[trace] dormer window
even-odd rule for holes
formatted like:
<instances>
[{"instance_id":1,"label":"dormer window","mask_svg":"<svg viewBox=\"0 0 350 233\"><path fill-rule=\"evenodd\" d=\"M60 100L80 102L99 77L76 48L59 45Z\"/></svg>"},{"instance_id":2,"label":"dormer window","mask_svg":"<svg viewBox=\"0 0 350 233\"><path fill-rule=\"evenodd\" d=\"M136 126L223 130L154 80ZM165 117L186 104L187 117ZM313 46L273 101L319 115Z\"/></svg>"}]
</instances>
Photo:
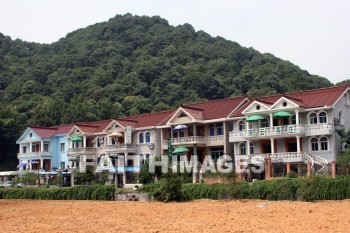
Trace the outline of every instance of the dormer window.
<instances>
[{"instance_id":1,"label":"dormer window","mask_svg":"<svg viewBox=\"0 0 350 233\"><path fill-rule=\"evenodd\" d=\"M32 138L32 133L29 133L29 137Z\"/></svg>"}]
</instances>

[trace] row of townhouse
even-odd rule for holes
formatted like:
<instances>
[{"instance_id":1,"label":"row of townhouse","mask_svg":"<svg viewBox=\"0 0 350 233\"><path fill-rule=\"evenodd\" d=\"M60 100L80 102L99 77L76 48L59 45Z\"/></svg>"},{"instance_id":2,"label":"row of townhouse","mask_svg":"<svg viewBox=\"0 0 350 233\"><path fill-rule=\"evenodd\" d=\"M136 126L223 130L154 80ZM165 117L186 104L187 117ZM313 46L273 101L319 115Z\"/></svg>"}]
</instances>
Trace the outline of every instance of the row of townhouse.
<instances>
[{"instance_id":1,"label":"row of townhouse","mask_svg":"<svg viewBox=\"0 0 350 233\"><path fill-rule=\"evenodd\" d=\"M21 168L32 170L41 169L48 171L59 169L64 169L84 171L90 166L98 172L106 168L113 176L114 181L123 184L134 183L135 173L138 173L146 158L153 155L167 155L169 145L173 148L185 147L189 150L186 155L197 155L201 164L205 155L210 155L215 159L223 155L237 156L246 155L248 159L255 155L259 155L264 159L268 158L272 167L267 173L249 174L251 178L262 179L292 170L298 171L300 165L309 162L314 169L324 169L326 165L335 160L341 149L336 129L341 128L348 129L350 125L350 91L348 86L337 86L326 88L256 98L237 97L184 105L175 110L161 112L93 122L82 122L74 124L52 127L45 127L33 126L28 127L18 140L19 147L18 160ZM177 125L184 125L182 129L174 130ZM248 162L248 166L254 166L252 162Z\"/></svg>"}]
</instances>

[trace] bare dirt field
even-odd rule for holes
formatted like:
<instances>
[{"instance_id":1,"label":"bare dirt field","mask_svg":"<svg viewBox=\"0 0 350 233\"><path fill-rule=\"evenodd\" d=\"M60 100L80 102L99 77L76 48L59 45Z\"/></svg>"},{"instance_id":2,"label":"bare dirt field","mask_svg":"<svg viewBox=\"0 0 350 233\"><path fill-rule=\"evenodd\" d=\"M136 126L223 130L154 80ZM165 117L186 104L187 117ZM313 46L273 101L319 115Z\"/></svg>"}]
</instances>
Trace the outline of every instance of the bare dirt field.
<instances>
[{"instance_id":1,"label":"bare dirt field","mask_svg":"<svg viewBox=\"0 0 350 233\"><path fill-rule=\"evenodd\" d=\"M0 232L24 232L28 233L33 232L319 232L350 232L350 200L342 201L325 201L312 203L283 201L275 202L255 200L221 201L202 200L184 203L132 202L73 201L50 201L28 200L0 200Z\"/></svg>"}]
</instances>

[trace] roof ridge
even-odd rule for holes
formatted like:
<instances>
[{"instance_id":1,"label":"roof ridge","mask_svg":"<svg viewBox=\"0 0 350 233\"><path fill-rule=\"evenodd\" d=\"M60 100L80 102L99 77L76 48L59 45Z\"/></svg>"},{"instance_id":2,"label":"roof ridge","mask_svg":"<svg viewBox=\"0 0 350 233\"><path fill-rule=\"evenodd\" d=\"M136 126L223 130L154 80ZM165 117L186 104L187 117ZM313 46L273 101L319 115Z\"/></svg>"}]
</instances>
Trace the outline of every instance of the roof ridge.
<instances>
[{"instance_id":1,"label":"roof ridge","mask_svg":"<svg viewBox=\"0 0 350 233\"><path fill-rule=\"evenodd\" d=\"M27 127L34 128L49 129L54 130L59 128L56 126L48 127L50 126L30 126L32 125L29 126Z\"/></svg>"},{"instance_id":2,"label":"roof ridge","mask_svg":"<svg viewBox=\"0 0 350 233\"><path fill-rule=\"evenodd\" d=\"M202 110L204 109L195 107L189 106L181 106L182 108L186 108L195 110L204 111Z\"/></svg>"},{"instance_id":3,"label":"roof ridge","mask_svg":"<svg viewBox=\"0 0 350 233\"><path fill-rule=\"evenodd\" d=\"M246 96L242 95L243 96L229 97L220 99L210 100L205 101L201 102L191 103L183 106L188 106L198 104L202 104L216 102L228 100L243 98L247 98Z\"/></svg>"}]
</instances>

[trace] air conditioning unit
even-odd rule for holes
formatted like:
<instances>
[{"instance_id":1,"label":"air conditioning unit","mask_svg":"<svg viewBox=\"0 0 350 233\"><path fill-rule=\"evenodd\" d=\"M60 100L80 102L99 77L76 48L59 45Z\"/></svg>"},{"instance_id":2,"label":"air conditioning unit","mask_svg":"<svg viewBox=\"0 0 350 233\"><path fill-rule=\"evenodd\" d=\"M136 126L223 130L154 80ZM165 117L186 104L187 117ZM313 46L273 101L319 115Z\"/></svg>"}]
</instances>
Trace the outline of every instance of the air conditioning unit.
<instances>
[{"instance_id":1,"label":"air conditioning unit","mask_svg":"<svg viewBox=\"0 0 350 233\"><path fill-rule=\"evenodd\" d=\"M340 120L338 118L334 118L334 125L340 125Z\"/></svg>"}]
</instances>

